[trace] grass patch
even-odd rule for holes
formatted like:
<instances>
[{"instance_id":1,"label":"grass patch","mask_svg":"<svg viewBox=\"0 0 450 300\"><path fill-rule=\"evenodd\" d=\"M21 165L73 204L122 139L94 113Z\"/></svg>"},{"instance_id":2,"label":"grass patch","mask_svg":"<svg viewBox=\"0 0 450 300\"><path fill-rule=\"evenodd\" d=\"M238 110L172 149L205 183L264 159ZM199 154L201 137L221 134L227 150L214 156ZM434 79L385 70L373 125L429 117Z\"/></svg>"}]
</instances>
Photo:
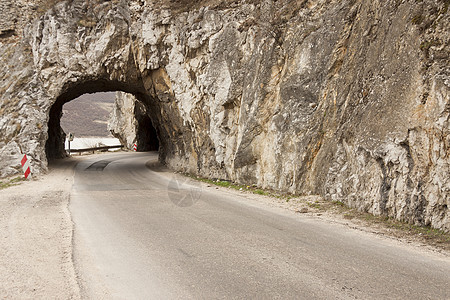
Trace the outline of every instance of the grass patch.
<instances>
[{"instance_id":1,"label":"grass patch","mask_svg":"<svg viewBox=\"0 0 450 300\"><path fill-rule=\"evenodd\" d=\"M309 202L305 203L311 208L314 208L319 210L323 210L324 208L320 203L316 202Z\"/></svg>"},{"instance_id":2,"label":"grass patch","mask_svg":"<svg viewBox=\"0 0 450 300\"><path fill-rule=\"evenodd\" d=\"M355 218L355 216L351 214L346 213L346 214L343 215L344 219L346 219L351 220Z\"/></svg>"},{"instance_id":3,"label":"grass patch","mask_svg":"<svg viewBox=\"0 0 450 300\"><path fill-rule=\"evenodd\" d=\"M227 188L232 186L232 183L227 181L218 181L214 183L215 185L223 187L227 187Z\"/></svg>"},{"instance_id":4,"label":"grass patch","mask_svg":"<svg viewBox=\"0 0 450 300\"><path fill-rule=\"evenodd\" d=\"M450 251L450 234L438 229L433 228L429 226L423 226L411 224L403 221L396 220L390 217L382 215L383 216L377 216L370 213L357 211L356 209L349 208L342 202L337 201L335 202L331 202L331 207L333 207L335 212L342 215L344 219L356 221L362 221L367 226L373 227L376 225L386 231L386 234L397 237L419 240L427 244Z\"/></svg>"},{"instance_id":5,"label":"grass patch","mask_svg":"<svg viewBox=\"0 0 450 300\"><path fill-rule=\"evenodd\" d=\"M26 180L25 177L21 176L19 176L14 178L0 181L0 190L8 188L14 186L18 185L22 182Z\"/></svg>"},{"instance_id":6,"label":"grass patch","mask_svg":"<svg viewBox=\"0 0 450 300\"><path fill-rule=\"evenodd\" d=\"M208 179L189 175L190 174L184 174L187 176L196 180L207 183L209 184L227 188L232 188L238 190L243 189L246 187L243 185L236 184L230 181L217 179L217 180Z\"/></svg>"},{"instance_id":7,"label":"grass patch","mask_svg":"<svg viewBox=\"0 0 450 300\"><path fill-rule=\"evenodd\" d=\"M256 189L254 192L255 194L262 195L267 195L267 192L264 191L260 189Z\"/></svg>"},{"instance_id":8,"label":"grass patch","mask_svg":"<svg viewBox=\"0 0 450 300\"><path fill-rule=\"evenodd\" d=\"M344 207L345 208L346 207L345 203L344 203L340 201L332 201L331 203L337 206Z\"/></svg>"},{"instance_id":9,"label":"grass patch","mask_svg":"<svg viewBox=\"0 0 450 300\"><path fill-rule=\"evenodd\" d=\"M281 199L285 199L287 203L288 201L294 197L291 195L284 194L257 188L254 186L245 185L232 182L232 181L216 179L216 180L198 177L187 174L184 175L196 180L213 185L228 188L234 189L240 191L245 191L253 193L259 195L275 197Z\"/></svg>"},{"instance_id":10,"label":"grass patch","mask_svg":"<svg viewBox=\"0 0 450 300\"><path fill-rule=\"evenodd\" d=\"M422 226L414 225L385 216L376 216L370 213L358 211L357 209L349 208L343 201L327 201L322 199L316 200L309 198L301 197L290 194L268 190L261 189L253 186L238 184L230 181L217 179L213 180L189 175L185 175L194 179L200 181L213 185L227 188L231 188L240 191L244 191L259 195L274 197L286 203L295 198L294 205L299 205L299 209L306 206L313 211L310 211L319 215L325 212L329 212L331 214L340 215L347 220L351 220L357 224L361 222L364 226L381 229L384 234L399 238L405 238L411 240L418 240L426 244L448 251L450 251L450 234L443 231L426 226Z\"/></svg>"}]
</instances>

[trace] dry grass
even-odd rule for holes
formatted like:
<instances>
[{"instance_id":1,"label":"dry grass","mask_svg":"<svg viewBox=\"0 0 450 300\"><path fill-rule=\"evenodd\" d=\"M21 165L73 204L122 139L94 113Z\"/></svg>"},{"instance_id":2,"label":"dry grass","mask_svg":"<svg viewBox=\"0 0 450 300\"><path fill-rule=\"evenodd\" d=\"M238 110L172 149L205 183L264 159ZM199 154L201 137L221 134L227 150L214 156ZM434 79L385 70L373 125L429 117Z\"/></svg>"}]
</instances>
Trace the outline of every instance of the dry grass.
<instances>
[{"instance_id":1,"label":"dry grass","mask_svg":"<svg viewBox=\"0 0 450 300\"><path fill-rule=\"evenodd\" d=\"M283 206L299 213L306 213L319 216L323 215L327 215L334 219L340 219L344 223L350 223L354 226L376 233L407 241L412 241L431 246L439 250L443 250L450 254L450 233L427 226L420 226L400 221L384 216L376 216L372 214L347 207L343 202L335 201L333 202L325 200L319 196L299 196L268 190L261 189L254 186L234 183L229 181L219 180L213 180L186 175L192 178L207 183L244 192L248 192L259 195L270 197L279 203L286 204Z\"/></svg>"},{"instance_id":2,"label":"dry grass","mask_svg":"<svg viewBox=\"0 0 450 300\"><path fill-rule=\"evenodd\" d=\"M9 187L18 185L22 182L26 180L24 176L20 176L16 177L7 179L2 179L0 182L0 190L5 189Z\"/></svg>"}]
</instances>

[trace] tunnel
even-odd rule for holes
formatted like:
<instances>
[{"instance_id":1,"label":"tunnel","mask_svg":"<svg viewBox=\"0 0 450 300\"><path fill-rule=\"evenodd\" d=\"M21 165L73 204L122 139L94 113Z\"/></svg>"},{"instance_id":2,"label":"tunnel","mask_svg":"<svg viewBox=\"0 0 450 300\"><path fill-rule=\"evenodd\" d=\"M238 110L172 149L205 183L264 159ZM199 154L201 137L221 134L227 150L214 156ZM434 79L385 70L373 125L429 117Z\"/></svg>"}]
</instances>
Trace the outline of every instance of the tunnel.
<instances>
[{"instance_id":1,"label":"tunnel","mask_svg":"<svg viewBox=\"0 0 450 300\"><path fill-rule=\"evenodd\" d=\"M46 155L48 160L64 158L68 156L65 149L65 144L66 135L61 126L61 118L63 114L63 105L76 99L80 96L86 94L91 94L101 92L116 92L120 91L134 95L137 100L134 113L137 121L136 142L138 151L158 151L160 146L160 138L157 127L154 126L155 122L152 118L149 112L151 110L150 105L154 99L144 93L142 88L117 82L113 82L106 80L92 80L77 84L72 84L64 90L51 107L49 112L48 127L48 136L45 147Z\"/></svg>"}]
</instances>

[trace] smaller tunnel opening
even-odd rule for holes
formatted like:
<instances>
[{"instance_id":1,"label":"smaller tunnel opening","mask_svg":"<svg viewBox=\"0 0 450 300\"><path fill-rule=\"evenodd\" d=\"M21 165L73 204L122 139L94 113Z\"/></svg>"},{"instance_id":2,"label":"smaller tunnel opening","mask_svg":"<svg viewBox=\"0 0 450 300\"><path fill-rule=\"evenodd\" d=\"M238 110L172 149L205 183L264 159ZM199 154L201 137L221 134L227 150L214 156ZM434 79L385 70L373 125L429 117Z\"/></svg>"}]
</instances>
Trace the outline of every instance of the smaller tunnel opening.
<instances>
[{"instance_id":1,"label":"smaller tunnel opening","mask_svg":"<svg viewBox=\"0 0 450 300\"><path fill-rule=\"evenodd\" d=\"M157 132L154 126L152 121L149 116L144 105L136 100L135 110L134 113L137 123L136 142L138 151L159 151L159 141Z\"/></svg>"},{"instance_id":2,"label":"smaller tunnel opening","mask_svg":"<svg viewBox=\"0 0 450 300\"><path fill-rule=\"evenodd\" d=\"M74 133L76 138L85 138L102 137L106 138L108 134L112 137L118 138L125 148L132 149L135 142L137 146L137 151L158 151L160 146L159 134L149 113L147 103L150 99L145 99L142 93L116 83L103 82L90 82L73 87L58 97L49 112L48 131L48 137L45 148L48 160L68 157L66 138L69 132ZM113 121L105 119L105 109L110 118L117 118ZM116 98L107 100L103 99L105 95ZM127 97L126 101L121 101L116 97ZM67 114L71 115L67 124ZM89 116L95 119L88 120Z\"/></svg>"}]
</instances>

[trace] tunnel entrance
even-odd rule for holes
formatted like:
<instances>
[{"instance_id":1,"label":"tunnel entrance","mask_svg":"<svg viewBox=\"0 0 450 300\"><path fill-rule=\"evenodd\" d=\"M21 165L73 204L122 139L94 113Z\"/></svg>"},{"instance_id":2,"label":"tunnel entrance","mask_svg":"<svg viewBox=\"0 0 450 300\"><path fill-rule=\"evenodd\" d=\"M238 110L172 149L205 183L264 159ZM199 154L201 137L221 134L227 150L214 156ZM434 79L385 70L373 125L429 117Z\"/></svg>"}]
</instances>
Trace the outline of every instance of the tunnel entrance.
<instances>
[{"instance_id":1,"label":"tunnel entrance","mask_svg":"<svg viewBox=\"0 0 450 300\"><path fill-rule=\"evenodd\" d=\"M159 140L157 132L150 117L144 104L138 101L135 101L134 116L137 122L136 138L137 150L140 151L159 151Z\"/></svg>"},{"instance_id":2,"label":"tunnel entrance","mask_svg":"<svg viewBox=\"0 0 450 300\"><path fill-rule=\"evenodd\" d=\"M132 149L135 142L137 145L137 151L158 151L160 144L159 136L157 128L149 113L149 104L151 100L138 90L125 87L117 83L112 83L104 81L95 81L77 85L67 90L58 97L50 109L48 125L48 136L45 147L47 159L51 160L53 159L64 158L68 156L65 145L66 135L71 131L78 126L76 137L87 136L91 133L100 132L92 122L104 122L107 121L99 117L100 111L109 106L111 113L111 118L116 118L111 126L108 125L108 130L112 136L118 138L125 148ZM64 113L68 108L64 109L64 105L70 102L72 109L76 106L75 115L71 116L70 124L65 120L65 128L62 127L61 119ZM96 99L102 96L115 97L114 101L114 105L106 103L105 99ZM90 121L89 117L98 118ZM108 131L101 134L107 135Z\"/></svg>"}]
</instances>

